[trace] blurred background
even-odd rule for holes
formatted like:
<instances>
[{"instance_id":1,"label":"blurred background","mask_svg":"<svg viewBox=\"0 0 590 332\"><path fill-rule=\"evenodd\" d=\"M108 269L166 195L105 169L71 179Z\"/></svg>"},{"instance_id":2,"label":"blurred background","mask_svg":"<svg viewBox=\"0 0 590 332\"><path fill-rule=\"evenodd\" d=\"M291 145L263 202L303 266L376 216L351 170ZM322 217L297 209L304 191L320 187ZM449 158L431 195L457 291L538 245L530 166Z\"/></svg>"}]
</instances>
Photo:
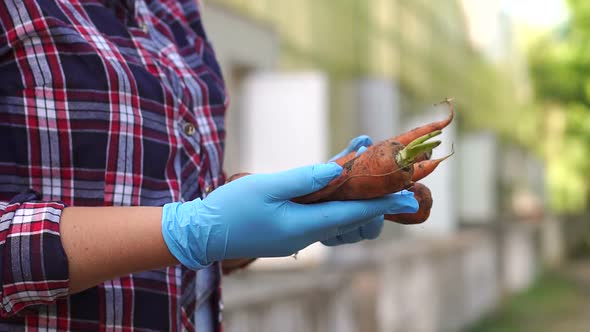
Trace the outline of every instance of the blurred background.
<instances>
[{"instance_id":1,"label":"blurred background","mask_svg":"<svg viewBox=\"0 0 590 332\"><path fill-rule=\"evenodd\" d=\"M586 0L422 0L203 0L203 20L222 67L231 99L227 117L227 138L225 168L228 174L239 172L270 172L326 160L347 146L352 138L364 133L380 141L423 123L444 118L448 111L432 105L450 96L455 100L457 113L453 124L443 132L443 145L435 150L434 158L444 156L454 149L456 153L423 182L433 191L434 205L428 222L410 227L387 222L379 240L334 248L314 245L300 252L295 258L261 259L248 268L224 279L225 331L590 331L590 276L588 202L590 163L586 158L590 148L590 3Z\"/></svg>"}]
</instances>

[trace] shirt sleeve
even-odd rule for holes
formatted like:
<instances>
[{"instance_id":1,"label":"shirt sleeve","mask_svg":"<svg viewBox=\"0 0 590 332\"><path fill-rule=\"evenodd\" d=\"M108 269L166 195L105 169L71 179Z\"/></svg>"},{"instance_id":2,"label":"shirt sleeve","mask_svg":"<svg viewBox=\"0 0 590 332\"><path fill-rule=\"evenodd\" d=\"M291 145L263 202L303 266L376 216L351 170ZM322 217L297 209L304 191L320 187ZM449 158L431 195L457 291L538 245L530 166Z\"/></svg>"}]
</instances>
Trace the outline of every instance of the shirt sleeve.
<instances>
[{"instance_id":1,"label":"shirt sleeve","mask_svg":"<svg viewBox=\"0 0 590 332\"><path fill-rule=\"evenodd\" d=\"M44 202L33 200L39 196L30 193L26 193L17 196L9 202L0 202L0 316L9 317L32 305L45 304L54 302L57 298L68 295L69 287L69 277L67 257L63 248L60 235L60 220L65 205L59 202Z\"/></svg>"}]
</instances>

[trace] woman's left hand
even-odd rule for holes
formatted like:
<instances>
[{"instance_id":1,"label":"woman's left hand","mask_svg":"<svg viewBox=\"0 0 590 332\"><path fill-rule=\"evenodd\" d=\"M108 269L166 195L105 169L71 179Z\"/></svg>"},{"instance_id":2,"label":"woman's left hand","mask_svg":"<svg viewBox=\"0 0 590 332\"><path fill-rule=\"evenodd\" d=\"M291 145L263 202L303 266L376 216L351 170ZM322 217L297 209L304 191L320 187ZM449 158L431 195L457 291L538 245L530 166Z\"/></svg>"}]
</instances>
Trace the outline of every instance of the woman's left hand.
<instances>
[{"instance_id":1,"label":"woman's left hand","mask_svg":"<svg viewBox=\"0 0 590 332\"><path fill-rule=\"evenodd\" d=\"M321 242L327 246L336 246L344 244L349 244L359 242L363 240L369 240L376 239L381 233L384 222L384 216L382 215L371 219L371 220L366 223L362 223L362 226L355 227L349 230L345 230L340 234L334 237ZM355 151L357 156L366 150L367 147L373 144L372 139L366 135L361 135L351 140L348 147L330 159L331 162Z\"/></svg>"}]
</instances>

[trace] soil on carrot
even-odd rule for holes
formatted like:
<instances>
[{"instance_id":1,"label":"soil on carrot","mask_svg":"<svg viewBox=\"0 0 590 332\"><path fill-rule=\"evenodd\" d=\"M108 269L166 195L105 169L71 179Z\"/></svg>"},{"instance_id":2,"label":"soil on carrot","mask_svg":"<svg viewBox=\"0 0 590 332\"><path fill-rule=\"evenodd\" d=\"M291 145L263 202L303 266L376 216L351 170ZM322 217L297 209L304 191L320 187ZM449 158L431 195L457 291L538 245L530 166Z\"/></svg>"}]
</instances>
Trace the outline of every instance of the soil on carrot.
<instances>
[{"instance_id":1,"label":"soil on carrot","mask_svg":"<svg viewBox=\"0 0 590 332\"><path fill-rule=\"evenodd\" d=\"M526 332L530 331L541 332L549 332L562 331L575 332L590 331L590 281L586 284L568 274L560 273L561 274L552 273L544 276L532 287L528 290L512 297L502 304L498 311L485 318L475 325L465 330L467 332Z\"/></svg>"}]
</instances>

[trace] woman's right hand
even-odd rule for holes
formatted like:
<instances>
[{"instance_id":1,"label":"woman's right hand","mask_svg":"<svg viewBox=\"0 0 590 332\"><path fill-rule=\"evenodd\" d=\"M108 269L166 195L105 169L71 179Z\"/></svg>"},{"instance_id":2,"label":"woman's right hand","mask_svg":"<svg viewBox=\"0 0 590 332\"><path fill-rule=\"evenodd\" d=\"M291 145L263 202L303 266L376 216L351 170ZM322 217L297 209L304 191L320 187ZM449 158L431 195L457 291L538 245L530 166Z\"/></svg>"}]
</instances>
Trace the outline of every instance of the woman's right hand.
<instances>
[{"instance_id":1,"label":"woman's right hand","mask_svg":"<svg viewBox=\"0 0 590 332\"><path fill-rule=\"evenodd\" d=\"M171 203L164 206L162 216L162 230L165 241L171 253L184 265L194 269L203 268L214 262L226 259L288 256L318 241L324 241L346 233L367 223L384 214L413 213L417 210L418 205L411 192L406 191L371 200L325 202L316 204L296 204L291 199L320 190L341 173L343 168L333 162L302 167L274 174L256 174L243 177L218 188L204 199L197 199L184 203Z\"/></svg>"}]
</instances>

